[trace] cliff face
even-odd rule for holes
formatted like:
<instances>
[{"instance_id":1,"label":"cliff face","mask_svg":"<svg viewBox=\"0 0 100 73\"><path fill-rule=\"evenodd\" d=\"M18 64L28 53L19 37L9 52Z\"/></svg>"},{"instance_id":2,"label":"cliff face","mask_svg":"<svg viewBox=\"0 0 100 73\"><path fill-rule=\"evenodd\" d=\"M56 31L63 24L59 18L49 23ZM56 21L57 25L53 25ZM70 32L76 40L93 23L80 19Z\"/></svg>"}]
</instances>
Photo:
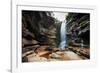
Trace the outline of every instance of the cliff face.
<instances>
[{"instance_id":1,"label":"cliff face","mask_svg":"<svg viewBox=\"0 0 100 73\"><path fill-rule=\"evenodd\" d=\"M90 41L90 14L86 13L69 13L67 17L66 18L67 22L68 20L67 29L67 35L69 38L69 44L71 42L75 43L79 43L79 44L83 43L85 47L85 44L88 48L89 47Z\"/></svg>"},{"instance_id":2,"label":"cliff face","mask_svg":"<svg viewBox=\"0 0 100 73\"><path fill-rule=\"evenodd\" d=\"M51 17L51 13L53 12L49 13L51 12L36 11L27 11L23 10L22 13L22 46L23 44L22 48L23 48L22 52L24 52L31 49L35 49L42 46L50 46L52 48L57 46L56 39L56 31L57 33L55 24L54 20L55 19Z\"/></svg>"}]
</instances>

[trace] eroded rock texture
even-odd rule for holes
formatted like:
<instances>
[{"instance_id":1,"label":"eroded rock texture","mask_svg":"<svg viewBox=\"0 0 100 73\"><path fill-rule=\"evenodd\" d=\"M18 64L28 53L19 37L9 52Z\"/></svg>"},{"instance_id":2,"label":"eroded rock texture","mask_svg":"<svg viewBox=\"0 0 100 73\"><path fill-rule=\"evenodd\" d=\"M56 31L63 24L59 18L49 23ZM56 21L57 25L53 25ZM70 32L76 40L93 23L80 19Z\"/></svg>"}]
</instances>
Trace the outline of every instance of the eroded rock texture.
<instances>
[{"instance_id":1,"label":"eroded rock texture","mask_svg":"<svg viewBox=\"0 0 100 73\"><path fill-rule=\"evenodd\" d=\"M68 21L67 29L68 33L67 31L67 37L68 35L70 40L69 41L74 43L78 43L81 44L82 42L84 47L88 47L89 49L90 39L90 14L88 13L69 13L69 14L66 18L67 22ZM71 46L71 43L70 44Z\"/></svg>"},{"instance_id":2,"label":"eroded rock texture","mask_svg":"<svg viewBox=\"0 0 100 73\"><path fill-rule=\"evenodd\" d=\"M50 46L49 49L57 46L56 41L57 41L56 39L56 35L57 33L55 24L54 20L55 19L51 17L51 13L53 12L46 12L40 11L42 12L36 11L27 11L23 10L22 13L22 50L23 48L22 52L24 53L25 52L33 49L34 50L41 47L42 46L47 45L45 46Z\"/></svg>"},{"instance_id":3,"label":"eroded rock texture","mask_svg":"<svg viewBox=\"0 0 100 73\"><path fill-rule=\"evenodd\" d=\"M65 45L68 45L69 46L62 51L59 47L58 48L60 41L60 32L61 22L56 19L53 17L52 16L53 12L43 11L29 11L23 10L22 13L22 62L28 62L45 61L55 61L72 60L76 60L89 59L90 57L89 51L90 41L90 15L87 13L68 13L68 16L66 16L67 26L66 25L67 30L66 34L68 43Z\"/></svg>"}]
</instances>

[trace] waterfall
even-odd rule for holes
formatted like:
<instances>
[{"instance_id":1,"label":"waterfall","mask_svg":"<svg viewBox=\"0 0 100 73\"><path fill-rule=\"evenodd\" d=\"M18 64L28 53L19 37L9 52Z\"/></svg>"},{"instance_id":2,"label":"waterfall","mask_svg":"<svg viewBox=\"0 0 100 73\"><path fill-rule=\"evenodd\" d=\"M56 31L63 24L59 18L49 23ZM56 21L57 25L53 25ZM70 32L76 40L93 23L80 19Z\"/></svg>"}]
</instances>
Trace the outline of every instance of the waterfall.
<instances>
[{"instance_id":1,"label":"waterfall","mask_svg":"<svg viewBox=\"0 0 100 73\"><path fill-rule=\"evenodd\" d=\"M66 46L67 48L67 44L66 40L67 42L66 38L67 40L66 31L66 23L67 25L66 21L63 21L61 25L60 32L60 42L59 49L60 47L63 51L65 48Z\"/></svg>"}]
</instances>

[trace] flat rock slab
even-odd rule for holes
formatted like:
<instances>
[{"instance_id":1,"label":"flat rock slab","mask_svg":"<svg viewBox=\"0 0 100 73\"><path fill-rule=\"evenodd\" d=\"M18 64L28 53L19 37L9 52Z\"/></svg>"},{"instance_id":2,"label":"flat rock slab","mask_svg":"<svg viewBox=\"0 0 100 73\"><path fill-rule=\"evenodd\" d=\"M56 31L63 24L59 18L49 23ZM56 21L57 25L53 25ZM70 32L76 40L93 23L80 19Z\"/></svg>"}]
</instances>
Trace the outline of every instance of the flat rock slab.
<instances>
[{"instance_id":1,"label":"flat rock slab","mask_svg":"<svg viewBox=\"0 0 100 73\"><path fill-rule=\"evenodd\" d=\"M78 55L75 53L71 51L62 51L58 49L55 49L59 51L54 51L50 52L52 51L47 51L46 48L48 46L44 46L39 48L38 47L37 52L30 51L22 55L24 55L25 57L25 54L28 59L28 62L36 62L40 61L38 62L45 61L61 61L74 60L82 60L82 58ZM30 54L29 55L29 53L30 53ZM28 54L28 55L27 56L27 54Z\"/></svg>"},{"instance_id":2,"label":"flat rock slab","mask_svg":"<svg viewBox=\"0 0 100 73\"><path fill-rule=\"evenodd\" d=\"M71 60L81 60L80 56L79 56L75 53L71 51L67 51L66 53L65 51L65 56L66 56Z\"/></svg>"}]
</instances>

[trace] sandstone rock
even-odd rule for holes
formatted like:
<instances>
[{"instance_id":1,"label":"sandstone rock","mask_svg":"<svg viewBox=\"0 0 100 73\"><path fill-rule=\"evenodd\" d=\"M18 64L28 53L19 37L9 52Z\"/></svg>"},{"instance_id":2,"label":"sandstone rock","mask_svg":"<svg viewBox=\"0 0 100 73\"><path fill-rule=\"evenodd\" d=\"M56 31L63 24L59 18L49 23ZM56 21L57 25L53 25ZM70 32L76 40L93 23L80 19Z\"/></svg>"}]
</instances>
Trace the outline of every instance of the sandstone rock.
<instances>
[{"instance_id":1,"label":"sandstone rock","mask_svg":"<svg viewBox=\"0 0 100 73\"><path fill-rule=\"evenodd\" d=\"M27 40L24 38L22 38L22 40L23 46L29 44L31 44L31 41Z\"/></svg>"},{"instance_id":2,"label":"sandstone rock","mask_svg":"<svg viewBox=\"0 0 100 73\"><path fill-rule=\"evenodd\" d=\"M47 34L49 35L47 36L56 36L56 32L57 34L56 29L55 27L51 27L53 28L49 29Z\"/></svg>"},{"instance_id":3,"label":"sandstone rock","mask_svg":"<svg viewBox=\"0 0 100 73\"><path fill-rule=\"evenodd\" d=\"M51 47L56 47L57 45L56 40L55 39L51 39L49 38L47 42Z\"/></svg>"},{"instance_id":4,"label":"sandstone rock","mask_svg":"<svg viewBox=\"0 0 100 73\"><path fill-rule=\"evenodd\" d=\"M69 51L62 51L64 52L58 51L59 52L55 52L62 57L59 58L62 60L80 60L81 59L78 55L73 52Z\"/></svg>"},{"instance_id":5,"label":"sandstone rock","mask_svg":"<svg viewBox=\"0 0 100 73\"><path fill-rule=\"evenodd\" d=\"M46 51L45 51L43 52L38 53L38 56L47 58L48 60L50 58L49 54L52 52Z\"/></svg>"},{"instance_id":6,"label":"sandstone rock","mask_svg":"<svg viewBox=\"0 0 100 73\"><path fill-rule=\"evenodd\" d=\"M48 38L52 39L56 39L56 36L54 35L52 36L48 36Z\"/></svg>"},{"instance_id":7,"label":"sandstone rock","mask_svg":"<svg viewBox=\"0 0 100 73\"><path fill-rule=\"evenodd\" d=\"M57 51L56 54L60 54L59 55L65 52L60 51Z\"/></svg>"},{"instance_id":8,"label":"sandstone rock","mask_svg":"<svg viewBox=\"0 0 100 73\"><path fill-rule=\"evenodd\" d=\"M49 47L50 46L41 46L34 51L37 53L46 51Z\"/></svg>"},{"instance_id":9,"label":"sandstone rock","mask_svg":"<svg viewBox=\"0 0 100 73\"><path fill-rule=\"evenodd\" d=\"M37 44L36 45L28 46L24 47L27 49L35 49L41 46Z\"/></svg>"},{"instance_id":10,"label":"sandstone rock","mask_svg":"<svg viewBox=\"0 0 100 73\"><path fill-rule=\"evenodd\" d=\"M61 56L55 53L52 53L50 56L51 58L56 59L60 59L61 57Z\"/></svg>"},{"instance_id":11,"label":"sandstone rock","mask_svg":"<svg viewBox=\"0 0 100 73\"><path fill-rule=\"evenodd\" d=\"M66 53L65 51L65 55L71 60L81 60L81 59L78 55L71 51L67 51Z\"/></svg>"},{"instance_id":12,"label":"sandstone rock","mask_svg":"<svg viewBox=\"0 0 100 73\"><path fill-rule=\"evenodd\" d=\"M60 51L60 48L52 48L52 51L56 51L54 52L59 51Z\"/></svg>"},{"instance_id":13,"label":"sandstone rock","mask_svg":"<svg viewBox=\"0 0 100 73\"><path fill-rule=\"evenodd\" d=\"M35 56L28 56L28 62L34 62L43 61L47 61L47 59L43 57Z\"/></svg>"},{"instance_id":14,"label":"sandstone rock","mask_svg":"<svg viewBox=\"0 0 100 73\"><path fill-rule=\"evenodd\" d=\"M32 40L32 44L38 44L39 42L35 40Z\"/></svg>"},{"instance_id":15,"label":"sandstone rock","mask_svg":"<svg viewBox=\"0 0 100 73\"><path fill-rule=\"evenodd\" d=\"M37 48L41 46L37 44L38 45L33 45L33 48Z\"/></svg>"},{"instance_id":16,"label":"sandstone rock","mask_svg":"<svg viewBox=\"0 0 100 73\"><path fill-rule=\"evenodd\" d=\"M30 50L26 48L22 48L22 54L28 51Z\"/></svg>"},{"instance_id":17,"label":"sandstone rock","mask_svg":"<svg viewBox=\"0 0 100 73\"><path fill-rule=\"evenodd\" d=\"M38 41L34 40L28 40L24 38L22 38L22 44L23 46L26 45L38 44Z\"/></svg>"},{"instance_id":18,"label":"sandstone rock","mask_svg":"<svg viewBox=\"0 0 100 73\"><path fill-rule=\"evenodd\" d=\"M64 51L59 51L55 53L61 56L60 59L63 60L70 60L70 59L67 55L67 53L66 55Z\"/></svg>"},{"instance_id":19,"label":"sandstone rock","mask_svg":"<svg viewBox=\"0 0 100 73\"><path fill-rule=\"evenodd\" d=\"M28 51L22 54L22 57L29 55L36 55L33 50L29 51Z\"/></svg>"},{"instance_id":20,"label":"sandstone rock","mask_svg":"<svg viewBox=\"0 0 100 73\"><path fill-rule=\"evenodd\" d=\"M50 58L50 59L47 60L49 61L62 61L59 59L54 59Z\"/></svg>"},{"instance_id":21,"label":"sandstone rock","mask_svg":"<svg viewBox=\"0 0 100 73\"><path fill-rule=\"evenodd\" d=\"M59 59L64 60L70 60L70 58L67 54L63 53L60 54L61 58Z\"/></svg>"},{"instance_id":22,"label":"sandstone rock","mask_svg":"<svg viewBox=\"0 0 100 73\"><path fill-rule=\"evenodd\" d=\"M30 46L26 46L22 48L22 53L24 53L29 51L33 51L37 48L41 46L39 45L34 45Z\"/></svg>"}]
</instances>

